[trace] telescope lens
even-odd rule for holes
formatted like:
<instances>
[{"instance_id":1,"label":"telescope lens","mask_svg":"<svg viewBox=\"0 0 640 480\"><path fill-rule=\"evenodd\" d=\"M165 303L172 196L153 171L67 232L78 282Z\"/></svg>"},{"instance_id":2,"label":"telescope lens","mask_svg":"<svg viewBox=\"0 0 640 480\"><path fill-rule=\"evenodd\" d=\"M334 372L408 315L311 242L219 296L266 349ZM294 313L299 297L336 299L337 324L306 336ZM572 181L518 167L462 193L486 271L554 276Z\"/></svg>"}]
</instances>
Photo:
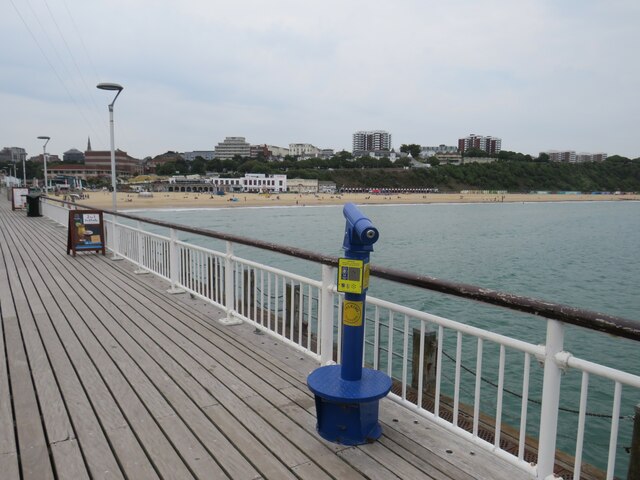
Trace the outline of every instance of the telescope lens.
<instances>
[{"instance_id":1,"label":"telescope lens","mask_svg":"<svg viewBox=\"0 0 640 480\"><path fill-rule=\"evenodd\" d=\"M370 229L366 231L366 237L370 239L372 239L374 238L376 233L375 230Z\"/></svg>"}]
</instances>

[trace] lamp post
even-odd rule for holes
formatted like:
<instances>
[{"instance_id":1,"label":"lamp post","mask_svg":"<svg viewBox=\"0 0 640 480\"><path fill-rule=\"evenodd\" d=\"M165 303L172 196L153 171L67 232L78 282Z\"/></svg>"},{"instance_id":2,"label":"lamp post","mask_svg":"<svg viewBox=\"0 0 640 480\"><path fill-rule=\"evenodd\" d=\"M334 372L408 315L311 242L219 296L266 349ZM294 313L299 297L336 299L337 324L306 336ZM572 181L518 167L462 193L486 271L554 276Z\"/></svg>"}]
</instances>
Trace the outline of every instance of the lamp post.
<instances>
[{"instance_id":1,"label":"lamp post","mask_svg":"<svg viewBox=\"0 0 640 480\"><path fill-rule=\"evenodd\" d=\"M48 195L47 163L46 146L51 137L48 136L38 136L37 138L42 140L46 140L43 146L43 154L44 172L45 194Z\"/></svg>"},{"instance_id":2,"label":"lamp post","mask_svg":"<svg viewBox=\"0 0 640 480\"><path fill-rule=\"evenodd\" d=\"M108 106L109 110L110 124L110 137L111 159L112 192L112 209L115 213L117 209L116 171L115 160L114 126L113 113L113 107L117 98L123 89L121 85L114 83L101 83L96 86L99 89L111 91L117 91L116 95L113 100Z\"/></svg>"}]
</instances>

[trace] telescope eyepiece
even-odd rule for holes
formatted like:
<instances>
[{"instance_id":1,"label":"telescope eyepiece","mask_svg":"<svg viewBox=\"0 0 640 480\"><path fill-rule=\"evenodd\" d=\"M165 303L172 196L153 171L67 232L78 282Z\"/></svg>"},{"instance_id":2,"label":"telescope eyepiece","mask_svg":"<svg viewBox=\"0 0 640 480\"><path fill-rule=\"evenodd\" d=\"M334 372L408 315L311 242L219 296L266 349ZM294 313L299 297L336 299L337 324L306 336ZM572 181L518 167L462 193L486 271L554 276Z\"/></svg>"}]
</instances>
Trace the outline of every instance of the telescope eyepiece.
<instances>
[{"instance_id":1,"label":"telescope eyepiece","mask_svg":"<svg viewBox=\"0 0 640 480\"><path fill-rule=\"evenodd\" d=\"M368 239L373 239L376 235L376 234L375 230L371 229L368 229L365 234Z\"/></svg>"}]
</instances>

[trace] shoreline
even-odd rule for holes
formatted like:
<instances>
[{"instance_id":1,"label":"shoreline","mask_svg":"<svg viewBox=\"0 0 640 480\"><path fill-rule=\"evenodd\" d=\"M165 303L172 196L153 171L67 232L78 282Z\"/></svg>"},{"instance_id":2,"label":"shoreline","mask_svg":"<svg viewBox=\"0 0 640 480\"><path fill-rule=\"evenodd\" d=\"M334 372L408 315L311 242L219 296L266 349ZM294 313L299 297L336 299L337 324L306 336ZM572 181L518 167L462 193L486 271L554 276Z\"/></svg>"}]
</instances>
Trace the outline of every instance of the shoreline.
<instances>
[{"instance_id":1,"label":"shoreline","mask_svg":"<svg viewBox=\"0 0 640 480\"><path fill-rule=\"evenodd\" d=\"M388 195L357 193L332 194L301 194L287 193L266 195L254 193L239 193L220 196L207 193L175 192L154 192L152 197L142 197L135 193L117 192L117 210L180 209L263 207L319 206L340 205L349 202L359 205L410 205L435 204L523 203L630 201L640 201L640 194L626 194L622 195L606 194L495 194L466 193L462 194L439 193L417 194L399 194ZM87 193L87 198L74 202L81 206L110 210L112 206L112 193L99 191ZM63 199L62 194L53 198Z\"/></svg>"}]
</instances>

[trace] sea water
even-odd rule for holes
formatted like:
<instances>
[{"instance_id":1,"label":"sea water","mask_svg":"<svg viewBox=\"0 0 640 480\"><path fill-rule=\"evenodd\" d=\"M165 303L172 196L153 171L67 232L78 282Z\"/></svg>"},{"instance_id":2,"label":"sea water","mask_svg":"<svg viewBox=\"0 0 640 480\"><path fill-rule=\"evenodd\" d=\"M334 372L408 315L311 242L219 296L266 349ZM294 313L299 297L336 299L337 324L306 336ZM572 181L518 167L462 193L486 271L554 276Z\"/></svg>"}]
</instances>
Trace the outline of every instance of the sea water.
<instances>
[{"instance_id":1,"label":"sea water","mask_svg":"<svg viewBox=\"0 0 640 480\"><path fill-rule=\"evenodd\" d=\"M388 205L360 207L381 233L371 258L373 264L541 299L633 319L640 319L640 296L637 291L640 267L640 202L600 202ZM172 211L146 211L143 216L293 246L336 256L340 256L345 223L340 206L300 207L238 208ZM546 322L542 319L374 279L368 294L533 343L545 343ZM569 326L566 333L565 349L578 357L640 375L640 350L637 343ZM587 421L585 461L604 468L607 460L613 383L593 378L590 383L588 410L591 414ZM581 374L568 371L563 379L558 448L574 453ZM234 253L286 270L319 279L320 267L311 263L239 246ZM634 405L640 402L637 391L623 389L621 432L617 450L617 475L625 477ZM518 428L520 401L518 397L505 394L505 421ZM539 422L539 394L533 385L528 433L536 435ZM473 403L473 376L463 371L461 401ZM464 346L463 365L475 369L474 347ZM191 236L180 236L186 240L215 248L224 248L219 242ZM519 375L522 361L508 357L507 370ZM495 412L495 399L482 402L482 410L489 415ZM532 385L541 374L541 368L532 365ZM515 383L506 387L518 393L522 386ZM455 345L445 342L445 349L455 354ZM450 387L453 380L444 376Z\"/></svg>"}]
</instances>

